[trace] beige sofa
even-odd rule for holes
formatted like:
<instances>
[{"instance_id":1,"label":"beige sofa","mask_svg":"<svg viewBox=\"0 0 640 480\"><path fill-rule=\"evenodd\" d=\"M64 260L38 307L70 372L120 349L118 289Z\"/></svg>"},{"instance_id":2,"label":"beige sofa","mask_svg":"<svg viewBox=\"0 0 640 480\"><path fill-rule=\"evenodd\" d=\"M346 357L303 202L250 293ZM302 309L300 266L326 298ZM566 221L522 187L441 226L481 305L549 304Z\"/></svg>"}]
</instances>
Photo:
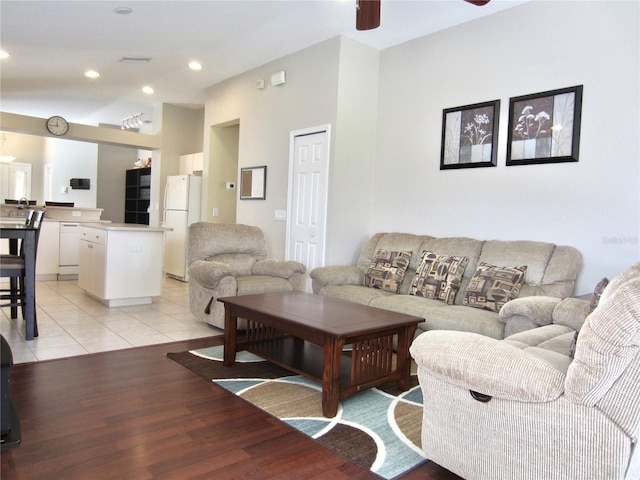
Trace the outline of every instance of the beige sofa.
<instances>
[{"instance_id":1,"label":"beige sofa","mask_svg":"<svg viewBox=\"0 0 640 480\"><path fill-rule=\"evenodd\" d=\"M314 293L422 317L426 320L418 326L417 334L427 330L456 330L473 332L500 339L515 333L551 323L553 310L561 300L573 294L576 278L582 267L582 258L576 248L535 241L485 241L461 237L443 238L405 233L377 233L368 240L362 248L356 265L318 267L310 272ZM410 294L424 250L440 255L466 258L467 262L463 269L457 294L450 294L445 300ZM519 289L517 297L510 301L496 301L492 304L484 305L478 301L478 286L477 281L470 286L471 280L482 263L500 267L526 267L524 282ZM411 252L398 293L387 290L383 280L379 281L376 289L364 285L367 271L380 251L393 252ZM375 268L368 280L377 275Z\"/></svg>"},{"instance_id":2,"label":"beige sofa","mask_svg":"<svg viewBox=\"0 0 640 480\"><path fill-rule=\"evenodd\" d=\"M434 331L426 332L416 338L410 349L418 367L418 377L423 393L422 447L427 457L463 478L478 480L568 480L638 480L640 476L640 303L640 262L613 279L602 294L598 305L581 325L590 302L569 298L559 303L552 314L554 324L527 331L499 340L468 332Z\"/></svg>"},{"instance_id":3,"label":"beige sofa","mask_svg":"<svg viewBox=\"0 0 640 480\"><path fill-rule=\"evenodd\" d=\"M220 297L301 290L305 266L298 262L269 259L264 234L258 227L238 224L216 224L205 222L191 224L188 229L187 258L189 277L189 299L191 312L198 318L220 329L224 329L224 305L216 300ZM244 328L244 319L239 321L239 328Z\"/></svg>"}]
</instances>

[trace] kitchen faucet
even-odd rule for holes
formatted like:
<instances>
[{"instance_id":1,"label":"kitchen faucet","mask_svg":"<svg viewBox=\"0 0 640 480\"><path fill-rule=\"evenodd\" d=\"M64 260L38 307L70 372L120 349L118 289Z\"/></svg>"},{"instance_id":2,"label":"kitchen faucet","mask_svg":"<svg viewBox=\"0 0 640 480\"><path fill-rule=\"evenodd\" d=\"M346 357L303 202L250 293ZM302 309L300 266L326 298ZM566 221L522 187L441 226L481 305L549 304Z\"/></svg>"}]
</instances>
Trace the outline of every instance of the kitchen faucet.
<instances>
[{"instance_id":1,"label":"kitchen faucet","mask_svg":"<svg viewBox=\"0 0 640 480\"><path fill-rule=\"evenodd\" d=\"M17 207L18 212L18 216L22 210L26 207L28 207L28 202L27 198L23 197L19 199ZM24 204L23 202L24 200Z\"/></svg>"}]
</instances>

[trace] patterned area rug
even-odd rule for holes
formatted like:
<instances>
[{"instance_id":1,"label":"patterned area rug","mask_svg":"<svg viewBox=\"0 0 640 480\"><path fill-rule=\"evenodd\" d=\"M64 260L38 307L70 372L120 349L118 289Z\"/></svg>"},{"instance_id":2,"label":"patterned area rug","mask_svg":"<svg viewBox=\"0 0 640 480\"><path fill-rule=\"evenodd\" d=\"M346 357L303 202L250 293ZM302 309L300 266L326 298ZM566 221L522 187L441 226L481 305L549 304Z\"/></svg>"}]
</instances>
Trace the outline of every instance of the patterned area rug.
<instances>
[{"instance_id":1,"label":"patterned area rug","mask_svg":"<svg viewBox=\"0 0 640 480\"><path fill-rule=\"evenodd\" d=\"M427 460L419 448L422 410L422 396L415 375L412 376L412 389L401 393L393 382L377 388L368 389L340 402L336 418L328 419L322 415L321 402L321 385L317 383L283 369L247 352L238 352L235 365L230 368L222 366L223 346L178 353L168 353L167 356L206 379L214 382L274 416L351 461L386 479L394 479Z\"/></svg>"}]
</instances>

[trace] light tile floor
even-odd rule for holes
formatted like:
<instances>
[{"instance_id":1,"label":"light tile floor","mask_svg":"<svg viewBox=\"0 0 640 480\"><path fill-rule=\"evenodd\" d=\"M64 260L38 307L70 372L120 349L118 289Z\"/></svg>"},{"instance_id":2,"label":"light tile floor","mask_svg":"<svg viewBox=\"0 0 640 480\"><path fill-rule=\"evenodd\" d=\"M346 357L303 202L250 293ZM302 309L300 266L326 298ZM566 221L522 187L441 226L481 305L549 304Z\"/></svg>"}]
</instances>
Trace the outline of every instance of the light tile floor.
<instances>
[{"instance_id":1,"label":"light tile floor","mask_svg":"<svg viewBox=\"0 0 640 480\"><path fill-rule=\"evenodd\" d=\"M220 335L221 331L195 318L189 311L188 284L165 276L161 296L153 298L153 304L121 307L108 307L86 295L77 285L77 280L37 281L36 288L37 318L39 334L34 340L26 341L24 322L19 312L17 320L10 320L10 308L2 308L0 314L0 331L11 347L14 363L21 363L53 359L169 342Z\"/></svg>"}]
</instances>

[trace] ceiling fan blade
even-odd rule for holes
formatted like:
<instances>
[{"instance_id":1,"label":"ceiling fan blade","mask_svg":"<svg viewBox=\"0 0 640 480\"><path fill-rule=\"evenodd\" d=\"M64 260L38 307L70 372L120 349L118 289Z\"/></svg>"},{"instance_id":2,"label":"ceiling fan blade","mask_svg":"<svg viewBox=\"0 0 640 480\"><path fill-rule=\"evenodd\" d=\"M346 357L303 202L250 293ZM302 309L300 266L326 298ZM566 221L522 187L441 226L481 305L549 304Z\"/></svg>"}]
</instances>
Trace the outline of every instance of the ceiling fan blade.
<instances>
[{"instance_id":1,"label":"ceiling fan blade","mask_svg":"<svg viewBox=\"0 0 640 480\"><path fill-rule=\"evenodd\" d=\"M487 4L491 0L463 0L474 5L478 6L482 6Z\"/></svg>"},{"instance_id":2,"label":"ceiling fan blade","mask_svg":"<svg viewBox=\"0 0 640 480\"><path fill-rule=\"evenodd\" d=\"M380 0L356 0L356 30L366 30L378 28L380 24Z\"/></svg>"}]
</instances>

